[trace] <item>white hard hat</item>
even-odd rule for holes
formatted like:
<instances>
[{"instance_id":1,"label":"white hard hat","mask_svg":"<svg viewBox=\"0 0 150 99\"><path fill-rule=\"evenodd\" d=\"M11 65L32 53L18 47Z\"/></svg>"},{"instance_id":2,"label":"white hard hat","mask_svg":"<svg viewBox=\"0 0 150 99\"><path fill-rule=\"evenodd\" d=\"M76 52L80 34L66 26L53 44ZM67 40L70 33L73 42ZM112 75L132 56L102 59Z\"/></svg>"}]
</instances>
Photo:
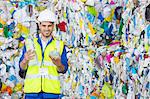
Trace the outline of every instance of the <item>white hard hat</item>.
<instances>
[{"instance_id":1,"label":"white hard hat","mask_svg":"<svg viewBox=\"0 0 150 99\"><path fill-rule=\"evenodd\" d=\"M41 22L46 21L55 22L56 21L55 14L51 11L48 9L43 10L45 11L40 12L40 13L38 17L38 21Z\"/></svg>"}]
</instances>

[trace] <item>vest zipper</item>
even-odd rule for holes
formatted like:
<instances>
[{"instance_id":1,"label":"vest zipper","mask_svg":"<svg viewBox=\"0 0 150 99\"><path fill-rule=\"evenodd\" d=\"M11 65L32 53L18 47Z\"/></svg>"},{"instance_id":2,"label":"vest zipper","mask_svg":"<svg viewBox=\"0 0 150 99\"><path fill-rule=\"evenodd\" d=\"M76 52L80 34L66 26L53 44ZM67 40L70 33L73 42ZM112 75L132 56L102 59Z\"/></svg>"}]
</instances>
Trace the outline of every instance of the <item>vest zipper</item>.
<instances>
[{"instance_id":1,"label":"vest zipper","mask_svg":"<svg viewBox=\"0 0 150 99\"><path fill-rule=\"evenodd\" d=\"M47 46L46 44L46 46L43 53L43 50L42 51L43 55L42 53L43 57L42 55L42 59L41 68L43 66L44 58L44 56L45 50ZM43 88L42 85L42 78L45 78L45 76L42 77L41 75L41 91L44 92L42 89Z\"/></svg>"},{"instance_id":2,"label":"vest zipper","mask_svg":"<svg viewBox=\"0 0 150 99\"><path fill-rule=\"evenodd\" d=\"M45 48L44 49L44 53L43 51L43 47L41 48L42 52L42 62L40 68L43 66L44 58L44 54L47 47L49 43L48 42ZM42 75L41 78L41 92L45 92L42 90ZM43 76L44 78L46 77L44 76Z\"/></svg>"}]
</instances>

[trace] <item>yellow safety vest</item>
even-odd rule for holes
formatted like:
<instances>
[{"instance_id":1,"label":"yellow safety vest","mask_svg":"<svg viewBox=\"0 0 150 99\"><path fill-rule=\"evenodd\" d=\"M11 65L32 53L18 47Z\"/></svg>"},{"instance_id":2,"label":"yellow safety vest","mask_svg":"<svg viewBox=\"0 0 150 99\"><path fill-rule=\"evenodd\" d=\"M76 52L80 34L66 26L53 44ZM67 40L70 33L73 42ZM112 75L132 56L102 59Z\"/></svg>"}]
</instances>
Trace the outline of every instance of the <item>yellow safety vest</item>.
<instances>
[{"instance_id":1,"label":"yellow safety vest","mask_svg":"<svg viewBox=\"0 0 150 99\"><path fill-rule=\"evenodd\" d=\"M63 51L64 45L63 41L52 40L52 42L45 48L43 62L42 59L42 52L40 44L37 42L38 38L36 38L32 41L34 41L35 49L35 51L37 55L37 60L39 61L35 62L33 62L34 64L31 63L30 64L28 67L28 69L26 75L24 86L24 92L27 93L37 93L42 91L48 93L60 94L60 83L59 78L58 80L59 75L57 71L57 66L53 64L53 63L50 58L49 55L50 52L55 50L58 49L58 43L59 45L59 54L61 55ZM48 69L48 75L40 75L39 70L40 68L44 68ZM37 63L36 64L35 66L35 63Z\"/></svg>"}]
</instances>

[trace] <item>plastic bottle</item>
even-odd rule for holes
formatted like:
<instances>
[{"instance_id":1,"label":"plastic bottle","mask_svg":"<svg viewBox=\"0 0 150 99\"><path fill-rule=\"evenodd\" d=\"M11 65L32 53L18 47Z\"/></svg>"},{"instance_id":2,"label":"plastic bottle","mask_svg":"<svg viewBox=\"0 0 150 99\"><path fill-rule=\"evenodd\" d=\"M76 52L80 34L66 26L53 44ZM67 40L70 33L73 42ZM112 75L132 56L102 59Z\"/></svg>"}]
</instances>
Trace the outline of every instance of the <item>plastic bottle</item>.
<instances>
[{"instance_id":1,"label":"plastic bottle","mask_svg":"<svg viewBox=\"0 0 150 99\"><path fill-rule=\"evenodd\" d=\"M56 46L53 52L52 50L49 55L56 59L60 57L59 51L60 47L60 45L59 41L56 41Z\"/></svg>"},{"instance_id":2,"label":"plastic bottle","mask_svg":"<svg viewBox=\"0 0 150 99\"><path fill-rule=\"evenodd\" d=\"M34 56L32 60L29 61L29 65L37 65L38 64L37 53L36 54L35 49L34 43L32 37L29 36L29 37L26 43L26 47L27 51L31 50L35 52L35 56Z\"/></svg>"}]
</instances>

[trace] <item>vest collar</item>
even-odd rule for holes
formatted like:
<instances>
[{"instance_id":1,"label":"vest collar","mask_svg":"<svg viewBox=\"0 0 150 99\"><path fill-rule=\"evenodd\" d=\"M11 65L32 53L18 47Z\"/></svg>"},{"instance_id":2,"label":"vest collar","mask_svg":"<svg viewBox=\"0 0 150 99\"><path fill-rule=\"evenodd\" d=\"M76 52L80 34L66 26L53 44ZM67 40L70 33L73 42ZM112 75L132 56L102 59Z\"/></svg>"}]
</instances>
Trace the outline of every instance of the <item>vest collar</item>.
<instances>
[{"instance_id":1,"label":"vest collar","mask_svg":"<svg viewBox=\"0 0 150 99\"><path fill-rule=\"evenodd\" d=\"M43 49L41 38L38 33L37 35L36 39L37 37L37 42L38 42L41 48L42 54L43 59L44 58L44 54ZM54 40L53 36L48 42L46 46L46 47Z\"/></svg>"}]
</instances>

